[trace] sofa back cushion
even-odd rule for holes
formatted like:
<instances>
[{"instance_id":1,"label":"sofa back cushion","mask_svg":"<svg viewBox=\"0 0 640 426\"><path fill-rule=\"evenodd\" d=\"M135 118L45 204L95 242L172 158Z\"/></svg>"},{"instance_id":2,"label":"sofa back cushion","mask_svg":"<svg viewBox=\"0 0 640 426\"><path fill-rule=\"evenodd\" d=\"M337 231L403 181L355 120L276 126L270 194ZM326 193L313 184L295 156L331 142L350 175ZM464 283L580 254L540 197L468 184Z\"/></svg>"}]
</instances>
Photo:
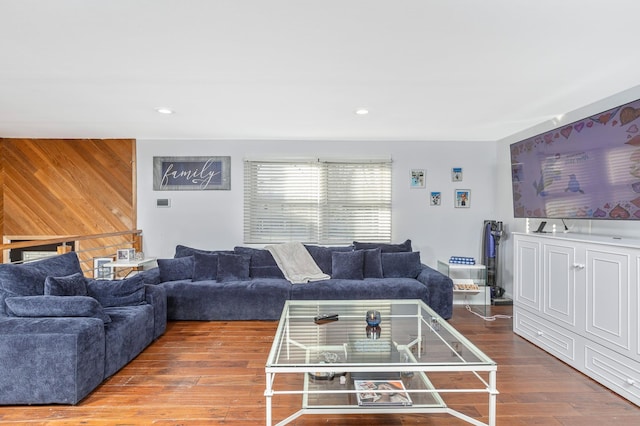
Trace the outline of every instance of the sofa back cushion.
<instances>
[{"instance_id":1,"label":"sofa back cushion","mask_svg":"<svg viewBox=\"0 0 640 426\"><path fill-rule=\"evenodd\" d=\"M250 278L277 278L284 279L284 275L277 264L271 253L265 249L256 249L254 248L238 246L234 248L234 253L241 255L246 255L250 256Z\"/></svg>"},{"instance_id":2,"label":"sofa back cushion","mask_svg":"<svg viewBox=\"0 0 640 426\"><path fill-rule=\"evenodd\" d=\"M191 279L193 277L194 267L194 255L189 256L169 259L157 259L160 279L161 282L174 281L187 279Z\"/></svg>"},{"instance_id":3,"label":"sofa back cushion","mask_svg":"<svg viewBox=\"0 0 640 426\"><path fill-rule=\"evenodd\" d=\"M353 241L353 246L355 250L380 248L382 253L407 252L412 252L412 247L411 240L407 239L402 243L397 244L379 243L369 243Z\"/></svg>"},{"instance_id":4,"label":"sofa back cushion","mask_svg":"<svg viewBox=\"0 0 640 426\"><path fill-rule=\"evenodd\" d=\"M68 276L77 273L82 273L78 258L75 252L70 252L65 254L59 255L44 259L21 264L0 264L0 288L15 295L26 296L44 295L44 289L45 281L48 276L61 277Z\"/></svg>"},{"instance_id":5,"label":"sofa back cushion","mask_svg":"<svg viewBox=\"0 0 640 426\"><path fill-rule=\"evenodd\" d=\"M394 253L382 253L381 256L382 266L384 278L416 278L420 273L422 269L420 258L420 252L398 252Z\"/></svg>"},{"instance_id":6,"label":"sofa back cushion","mask_svg":"<svg viewBox=\"0 0 640 426\"><path fill-rule=\"evenodd\" d=\"M119 280L100 280L88 279L87 286L88 295L94 298L104 307L108 307L129 306L145 304L145 290L143 276L139 275L135 275L130 278Z\"/></svg>"},{"instance_id":7,"label":"sofa back cushion","mask_svg":"<svg viewBox=\"0 0 640 426\"><path fill-rule=\"evenodd\" d=\"M332 247L312 245L305 245L306 249L311 255L313 259L324 274L332 275L332 253L336 251L341 252L348 252L353 251L353 246L340 246Z\"/></svg>"},{"instance_id":8,"label":"sofa back cushion","mask_svg":"<svg viewBox=\"0 0 640 426\"><path fill-rule=\"evenodd\" d=\"M207 250L194 248L182 245L177 245L175 251L174 258L193 256L195 253L206 254L215 254L222 253L233 254L233 251L225 250Z\"/></svg>"},{"instance_id":9,"label":"sofa back cushion","mask_svg":"<svg viewBox=\"0 0 640 426\"><path fill-rule=\"evenodd\" d=\"M45 278L44 295L63 296L88 296L87 290L86 279L82 273L78 273L63 277L55 277L49 276Z\"/></svg>"}]
</instances>

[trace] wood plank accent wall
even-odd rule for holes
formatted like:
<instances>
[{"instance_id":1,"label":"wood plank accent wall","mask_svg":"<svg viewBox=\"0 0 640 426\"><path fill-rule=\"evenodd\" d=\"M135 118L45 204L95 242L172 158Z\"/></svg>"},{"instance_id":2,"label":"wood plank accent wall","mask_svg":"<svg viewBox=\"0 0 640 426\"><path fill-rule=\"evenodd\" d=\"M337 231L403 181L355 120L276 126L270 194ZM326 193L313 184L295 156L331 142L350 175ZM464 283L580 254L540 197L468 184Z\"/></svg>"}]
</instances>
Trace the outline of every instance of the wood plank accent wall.
<instances>
[{"instance_id":1,"label":"wood plank accent wall","mask_svg":"<svg viewBox=\"0 0 640 426\"><path fill-rule=\"evenodd\" d=\"M136 147L134 139L84 139L80 140L60 139L18 139L0 138L0 162L2 169L0 180L0 191L2 207L0 221L3 236L50 236L96 234L136 229ZM86 242L82 249L86 250L98 242ZM124 237L114 237L112 244L120 244ZM105 255L97 252L94 257Z\"/></svg>"}]
</instances>

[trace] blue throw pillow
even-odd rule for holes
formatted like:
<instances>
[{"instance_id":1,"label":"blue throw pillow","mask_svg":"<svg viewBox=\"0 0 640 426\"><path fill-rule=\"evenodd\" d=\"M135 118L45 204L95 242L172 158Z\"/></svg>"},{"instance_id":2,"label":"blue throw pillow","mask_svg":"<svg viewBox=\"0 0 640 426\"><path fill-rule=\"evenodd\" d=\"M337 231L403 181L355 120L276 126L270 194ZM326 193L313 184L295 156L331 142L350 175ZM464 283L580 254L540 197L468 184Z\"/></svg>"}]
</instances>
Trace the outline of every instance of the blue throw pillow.
<instances>
[{"instance_id":1,"label":"blue throw pillow","mask_svg":"<svg viewBox=\"0 0 640 426\"><path fill-rule=\"evenodd\" d=\"M420 258L420 252L399 252L395 253L382 253L381 256L383 272L385 278L416 278L420 273L422 269Z\"/></svg>"},{"instance_id":2,"label":"blue throw pillow","mask_svg":"<svg viewBox=\"0 0 640 426\"><path fill-rule=\"evenodd\" d=\"M194 281L217 280L218 262L218 254L210 254L194 253L193 258L194 259L193 274L192 280Z\"/></svg>"},{"instance_id":3,"label":"blue throw pillow","mask_svg":"<svg viewBox=\"0 0 640 426\"><path fill-rule=\"evenodd\" d=\"M77 256L76 252L70 252L65 254L59 255L44 259L22 264L0 264L0 289L4 290L12 294L23 296L27 296L44 295L44 286L46 277L51 276L62 277L82 272Z\"/></svg>"},{"instance_id":4,"label":"blue throw pillow","mask_svg":"<svg viewBox=\"0 0 640 426\"><path fill-rule=\"evenodd\" d=\"M63 296L86 296L88 295L87 291L86 280L82 273L78 273L63 277L46 277L44 288L44 295Z\"/></svg>"},{"instance_id":5,"label":"blue throw pillow","mask_svg":"<svg viewBox=\"0 0 640 426\"><path fill-rule=\"evenodd\" d=\"M364 278L383 278L383 273L381 257L381 248L376 248L374 249L370 249L362 250L364 254Z\"/></svg>"},{"instance_id":6,"label":"blue throw pillow","mask_svg":"<svg viewBox=\"0 0 640 426\"><path fill-rule=\"evenodd\" d=\"M361 280L365 277L363 273L364 267L364 251L358 251L340 252L336 251L332 253L332 273L331 278L336 279L346 279Z\"/></svg>"},{"instance_id":7,"label":"blue throw pillow","mask_svg":"<svg viewBox=\"0 0 640 426\"><path fill-rule=\"evenodd\" d=\"M250 261L251 257L246 255L224 254L218 254L218 262L217 281L221 282L230 281L242 281L250 279Z\"/></svg>"},{"instance_id":8,"label":"blue throw pillow","mask_svg":"<svg viewBox=\"0 0 640 426\"><path fill-rule=\"evenodd\" d=\"M379 243L370 243L358 242L354 241L353 244L355 250L366 249L380 248L382 253L405 252L412 252L412 247L411 240L407 239L402 243L397 244Z\"/></svg>"},{"instance_id":9,"label":"blue throw pillow","mask_svg":"<svg viewBox=\"0 0 640 426\"><path fill-rule=\"evenodd\" d=\"M159 268L161 282L184 280L185 279L192 279L194 270L194 255L189 255L191 256L169 259L157 259L158 268Z\"/></svg>"},{"instance_id":10,"label":"blue throw pillow","mask_svg":"<svg viewBox=\"0 0 640 426\"><path fill-rule=\"evenodd\" d=\"M143 277L140 273L130 278L119 280L99 280L89 279L87 287L88 295L94 298L104 307L111 307L140 305L145 303L145 291Z\"/></svg>"},{"instance_id":11,"label":"blue throw pillow","mask_svg":"<svg viewBox=\"0 0 640 426\"><path fill-rule=\"evenodd\" d=\"M108 314L104 312L102 305L95 298L84 296L68 296L64 297L58 296L42 295L44 296L33 296L9 297L5 300L8 315L18 317L93 317L100 318L105 324L112 321Z\"/></svg>"},{"instance_id":12,"label":"blue throw pillow","mask_svg":"<svg viewBox=\"0 0 640 426\"><path fill-rule=\"evenodd\" d=\"M353 251L353 247L349 246L339 247L330 247L311 245L305 245L307 250L323 273L330 275L332 275L332 252L349 252Z\"/></svg>"}]
</instances>

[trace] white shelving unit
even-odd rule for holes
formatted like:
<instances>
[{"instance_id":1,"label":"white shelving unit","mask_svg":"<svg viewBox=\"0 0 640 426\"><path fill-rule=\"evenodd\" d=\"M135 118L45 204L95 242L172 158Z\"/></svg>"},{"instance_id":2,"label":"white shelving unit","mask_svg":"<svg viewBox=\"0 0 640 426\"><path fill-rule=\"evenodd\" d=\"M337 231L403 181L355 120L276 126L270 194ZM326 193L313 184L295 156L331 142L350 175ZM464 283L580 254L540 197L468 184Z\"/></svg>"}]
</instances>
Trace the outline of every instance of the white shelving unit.
<instances>
[{"instance_id":1,"label":"white shelving unit","mask_svg":"<svg viewBox=\"0 0 640 426\"><path fill-rule=\"evenodd\" d=\"M491 303L490 289L487 285L487 275L486 266L481 264L468 265L464 264L449 263L448 261L438 260L438 271L450 277L454 283L454 304L473 305L478 305L483 306L485 310L487 305ZM472 290L468 289L456 288L456 287L465 287L469 284L474 284L478 288Z\"/></svg>"}]
</instances>

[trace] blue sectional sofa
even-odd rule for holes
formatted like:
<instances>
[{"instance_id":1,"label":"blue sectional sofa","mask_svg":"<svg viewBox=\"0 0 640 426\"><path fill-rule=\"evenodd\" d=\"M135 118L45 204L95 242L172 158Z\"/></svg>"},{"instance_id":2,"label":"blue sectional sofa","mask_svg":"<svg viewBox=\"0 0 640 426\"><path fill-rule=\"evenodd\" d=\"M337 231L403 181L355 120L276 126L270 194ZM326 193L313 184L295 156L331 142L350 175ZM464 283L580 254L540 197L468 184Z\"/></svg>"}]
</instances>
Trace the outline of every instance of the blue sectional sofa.
<instances>
[{"instance_id":1,"label":"blue sectional sofa","mask_svg":"<svg viewBox=\"0 0 640 426\"><path fill-rule=\"evenodd\" d=\"M232 250L210 251L178 245L173 259L158 259L158 267L144 272L145 282L161 287L166 291L168 320L278 320L286 300L413 299L423 300L445 319L452 318L453 283L450 278L420 262L420 253L411 250L411 240L398 244L369 244L354 242L351 246L331 247L309 245L305 246L320 269L332 278L301 284L293 284L287 281L270 252L266 250L247 247L236 247Z\"/></svg>"},{"instance_id":2,"label":"blue sectional sofa","mask_svg":"<svg viewBox=\"0 0 640 426\"><path fill-rule=\"evenodd\" d=\"M141 277L115 281L85 279L76 254L73 252L19 265L0 264L0 405L42 404L76 404L107 378L122 368L164 332L166 327L166 296L164 287L145 285Z\"/></svg>"}]
</instances>

